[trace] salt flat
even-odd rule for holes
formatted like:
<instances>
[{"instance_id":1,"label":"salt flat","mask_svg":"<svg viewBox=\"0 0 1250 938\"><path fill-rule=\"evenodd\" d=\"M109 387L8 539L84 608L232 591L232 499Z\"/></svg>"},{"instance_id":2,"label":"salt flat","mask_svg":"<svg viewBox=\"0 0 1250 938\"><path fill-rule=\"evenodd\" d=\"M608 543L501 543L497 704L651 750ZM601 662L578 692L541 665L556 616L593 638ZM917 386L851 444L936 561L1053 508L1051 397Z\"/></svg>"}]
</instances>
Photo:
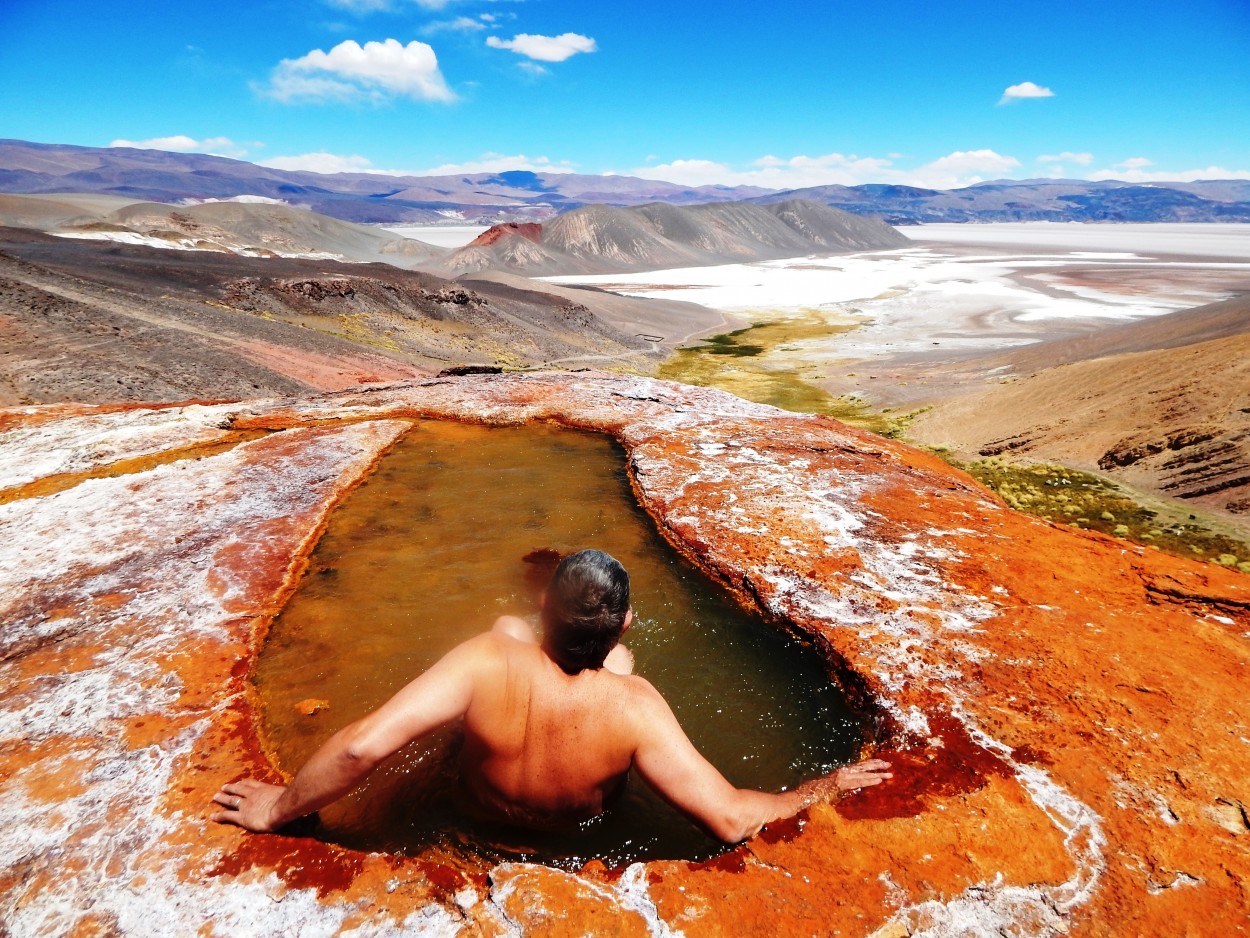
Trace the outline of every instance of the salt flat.
<instances>
[{"instance_id":1,"label":"salt flat","mask_svg":"<svg viewBox=\"0 0 1250 938\"><path fill-rule=\"evenodd\" d=\"M1023 246L1059 246L1071 249L1082 248L1103 251L1126 251L1157 255L1186 255L1250 260L1250 225L1198 223L1105 224L1028 222L988 224L932 224L899 227L899 231L913 240Z\"/></svg>"},{"instance_id":2,"label":"salt flat","mask_svg":"<svg viewBox=\"0 0 1250 938\"><path fill-rule=\"evenodd\" d=\"M489 226L384 226L383 230L405 237L440 247L456 248L465 246L486 230Z\"/></svg>"},{"instance_id":3,"label":"salt flat","mask_svg":"<svg viewBox=\"0 0 1250 938\"><path fill-rule=\"evenodd\" d=\"M559 283L592 285L636 296L678 298L736 313L756 322L784 319L860 325L855 330L789 343L780 351L794 366L984 351L1086 332L1114 321L1127 321L1208 303L1250 289L1250 225L1208 225L1124 226L1019 225L931 226L905 230L912 237L958 229L957 234L996 243L987 246L920 240L915 247L878 252L635 273L544 278ZM1023 239L1060 240L1066 236L1068 244L1022 250ZM1149 247L1150 242L1166 245L1166 253Z\"/></svg>"}]
</instances>

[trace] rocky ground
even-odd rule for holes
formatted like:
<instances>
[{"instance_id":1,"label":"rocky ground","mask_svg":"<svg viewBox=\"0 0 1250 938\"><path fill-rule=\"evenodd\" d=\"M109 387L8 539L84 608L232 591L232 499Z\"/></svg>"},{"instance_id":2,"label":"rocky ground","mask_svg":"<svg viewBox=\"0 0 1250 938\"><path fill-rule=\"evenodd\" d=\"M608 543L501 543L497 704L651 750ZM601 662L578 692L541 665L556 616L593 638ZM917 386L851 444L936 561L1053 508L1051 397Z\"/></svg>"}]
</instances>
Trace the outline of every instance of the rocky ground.
<instances>
[{"instance_id":1,"label":"rocky ground","mask_svg":"<svg viewBox=\"0 0 1250 938\"><path fill-rule=\"evenodd\" d=\"M431 379L310 397L205 406L18 408L1 413L0 599L6 624L0 638L0 919L13 934L689 935L1238 935L1250 930L1250 730L1243 698L1250 652L1250 579L1015 513L959 472L923 452L827 420L747 403L720 392L625 376L542 373ZM610 433L623 443L639 500L674 544L779 625L810 636L831 670L876 718L872 749L895 764L893 781L779 824L709 863L670 861L570 873L515 863L484 870L456 855L372 856L292 836L254 836L206 822L210 795L224 780L259 773L277 779L257 731L257 695L247 678L269 621L294 586L329 512L416 416L505 424L542 420Z\"/></svg>"},{"instance_id":2,"label":"rocky ground","mask_svg":"<svg viewBox=\"0 0 1250 938\"><path fill-rule=\"evenodd\" d=\"M723 327L721 314L691 304L616 297L594 290L548 289L542 284L515 277L505 283L483 280L460 283L387 265L185 251L60 238L30 230L0 228L0 404L218 399L291 394L434 373L457 364L528 367L556 361L607 360L646 369L687 336Z\"/></svg>"}]
</instances>

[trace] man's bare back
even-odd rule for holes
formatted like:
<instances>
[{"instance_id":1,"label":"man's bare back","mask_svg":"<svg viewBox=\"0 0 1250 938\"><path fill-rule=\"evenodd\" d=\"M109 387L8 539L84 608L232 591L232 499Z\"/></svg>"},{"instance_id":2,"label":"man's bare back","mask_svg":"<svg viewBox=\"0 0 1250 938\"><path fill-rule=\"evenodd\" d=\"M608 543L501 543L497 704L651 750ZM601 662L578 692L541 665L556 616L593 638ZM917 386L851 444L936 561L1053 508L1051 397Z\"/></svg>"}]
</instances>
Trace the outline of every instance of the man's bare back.
<instances>
[{"instance_id":1,"label":"man's bare back","mask_svg":"<svg viewBox=\"0 0 1250 938\"><path fill-rule=\"evenodd\" d=\"M754 834L764 824L849 789L874 785L890 777L887 763L872 759L778 795L735 788L694 748L659 692L647 680L632 674L632 655L617 641L633 616L629 612L617 622L608 653L598 653L597 664L573 671L548 644L539 644L524 620L503 616L492 631L465 641L373 713L338 732L314 754L288 787L247 780L225 785L213 800L225 807L213 819L258 831L273 831L328 804L357 786L378 764L407 743L453 720L461 719L465 739L460 756L460 776L478 811L496 819L534 828L567 827L603 812L631 769L672 804L719 839L732 843Z\"/></svg>"},{"instance_id":2,"label":"man's bare back","mask_svg":"<svg viewBox=\"0 0 1250 938\"><path fill-rule=\"evenodd\" d=\"M633 712L643 679L615 673L607 667L568 675L545 655L522 621L504 619L480 642L484 664L463 722L464 742L460 757L461 778L480 807L494 817L531 827L561 827L601 814L613 794L620 790L631 765L636 744L627 722L603 719L602 714Z\"/></svg>"}]
</instances>

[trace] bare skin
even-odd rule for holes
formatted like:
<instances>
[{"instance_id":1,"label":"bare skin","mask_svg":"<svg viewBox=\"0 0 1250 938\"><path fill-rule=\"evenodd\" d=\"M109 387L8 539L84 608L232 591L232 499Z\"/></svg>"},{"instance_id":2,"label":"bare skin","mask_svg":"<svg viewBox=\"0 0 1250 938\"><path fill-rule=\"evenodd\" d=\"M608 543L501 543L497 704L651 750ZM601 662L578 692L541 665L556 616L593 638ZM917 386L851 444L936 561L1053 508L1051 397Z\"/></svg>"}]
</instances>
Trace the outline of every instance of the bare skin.
<instances>
[{"instance_id":1,"label":"bare skin","mask_svg":"<svg viewBox=\"0 0 1250 938\"><path fill-rule=\"evenodd\" d=\"M462 643L377 710L336 733L309 760L287 787L246 779L224 785L213 800L224 808L211 818L259 832L275 830L334 801L357 786L377 765L408 743L455 719L462 719L465 739L460 766L462 781L485 814L530 828L564 827L602 813L632 768L658 793L710 833L729 844L750 837L769 821L792 815L816 802L833 800L843 791L875 785L891 777L888 763L874 758L777 794L735 788L695 749L659 692L647 680L632 674L632 654L617 644L602 667L568 675L543 651L524 620L503 616L492 631Z\"/></svg>"}]
</instances>

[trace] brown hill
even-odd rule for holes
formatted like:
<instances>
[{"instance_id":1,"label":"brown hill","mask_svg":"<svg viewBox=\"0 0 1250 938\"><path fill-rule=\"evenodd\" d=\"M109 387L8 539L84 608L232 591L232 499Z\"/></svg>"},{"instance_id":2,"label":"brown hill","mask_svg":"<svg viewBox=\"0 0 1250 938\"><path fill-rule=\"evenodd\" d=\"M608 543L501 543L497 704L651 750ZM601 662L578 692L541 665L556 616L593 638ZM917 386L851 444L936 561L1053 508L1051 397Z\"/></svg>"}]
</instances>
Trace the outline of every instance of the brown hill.
<instances>
[{"instance_id":1,"label":"brown hill","mask_svg":"<svg viewBox=\"0 0 1250 938\"><path fill-rule=\"evenodd\" d=\"M506 283L484 280L461 284L384 264L362 264L158 249L108 242L59 238L31 231L0 228L0 405L67 401L170 400L261 394L280 395L432 373L457 364L529 366L556 361L613 360L645 367L690 333L722 327L721 315L692 304L659 304L592 291L554 291L520 277Z\"/></svg>"},{"instance_id":2,"label":"brown hill","mask_svg":"<svg viewBox=\"0 0 1250 938\"><path fill-rule=\"evenodd\" d=\"M1044 343L961 366L995 374L995 381L937 403L914 420L908 431L915 439L951 448L964 456L1009 454L1034 460L1051 460L1078 468L1103 471L1132 485L1235 514L1250 513L1250 297L1242 297L1112 328L1084 337Z\"/></svg>"},{"instance_id":3,"label":"brown hill","mask_svg":"<svg viewBox=\"0 0 1250 938\"><path fill-rule=\"evenodd\" d=\"M408 268L441 256L446 250L373 227L358 225L286 205L246 202L214 202L185 206L119 199L114 197L64 194L53 196L0 196L0 225L28 228L70 236L143 243L176 248L223 251L245 254L313 255L344 260L369 262L381 260Z\"/></svg>"},{"instance_id":4,"label":"brown hill","mask_svg":"<svg viewBox=\"0 0 1250 938\"><path fill-rule=\"evenodd\" d=\"M855 216L811 202L796 200L769 206L738 202L685 206L656 203L630 208L596 205L569 211L542 225L540 240L504 228L496 229L489 241L472 244L439 260L431 269L457 273L496 269L536 276L583 273L617 272L753 261L805 255L896 248L911 244L908 239L880 221Z\"/></svg>"}]
</instances>

